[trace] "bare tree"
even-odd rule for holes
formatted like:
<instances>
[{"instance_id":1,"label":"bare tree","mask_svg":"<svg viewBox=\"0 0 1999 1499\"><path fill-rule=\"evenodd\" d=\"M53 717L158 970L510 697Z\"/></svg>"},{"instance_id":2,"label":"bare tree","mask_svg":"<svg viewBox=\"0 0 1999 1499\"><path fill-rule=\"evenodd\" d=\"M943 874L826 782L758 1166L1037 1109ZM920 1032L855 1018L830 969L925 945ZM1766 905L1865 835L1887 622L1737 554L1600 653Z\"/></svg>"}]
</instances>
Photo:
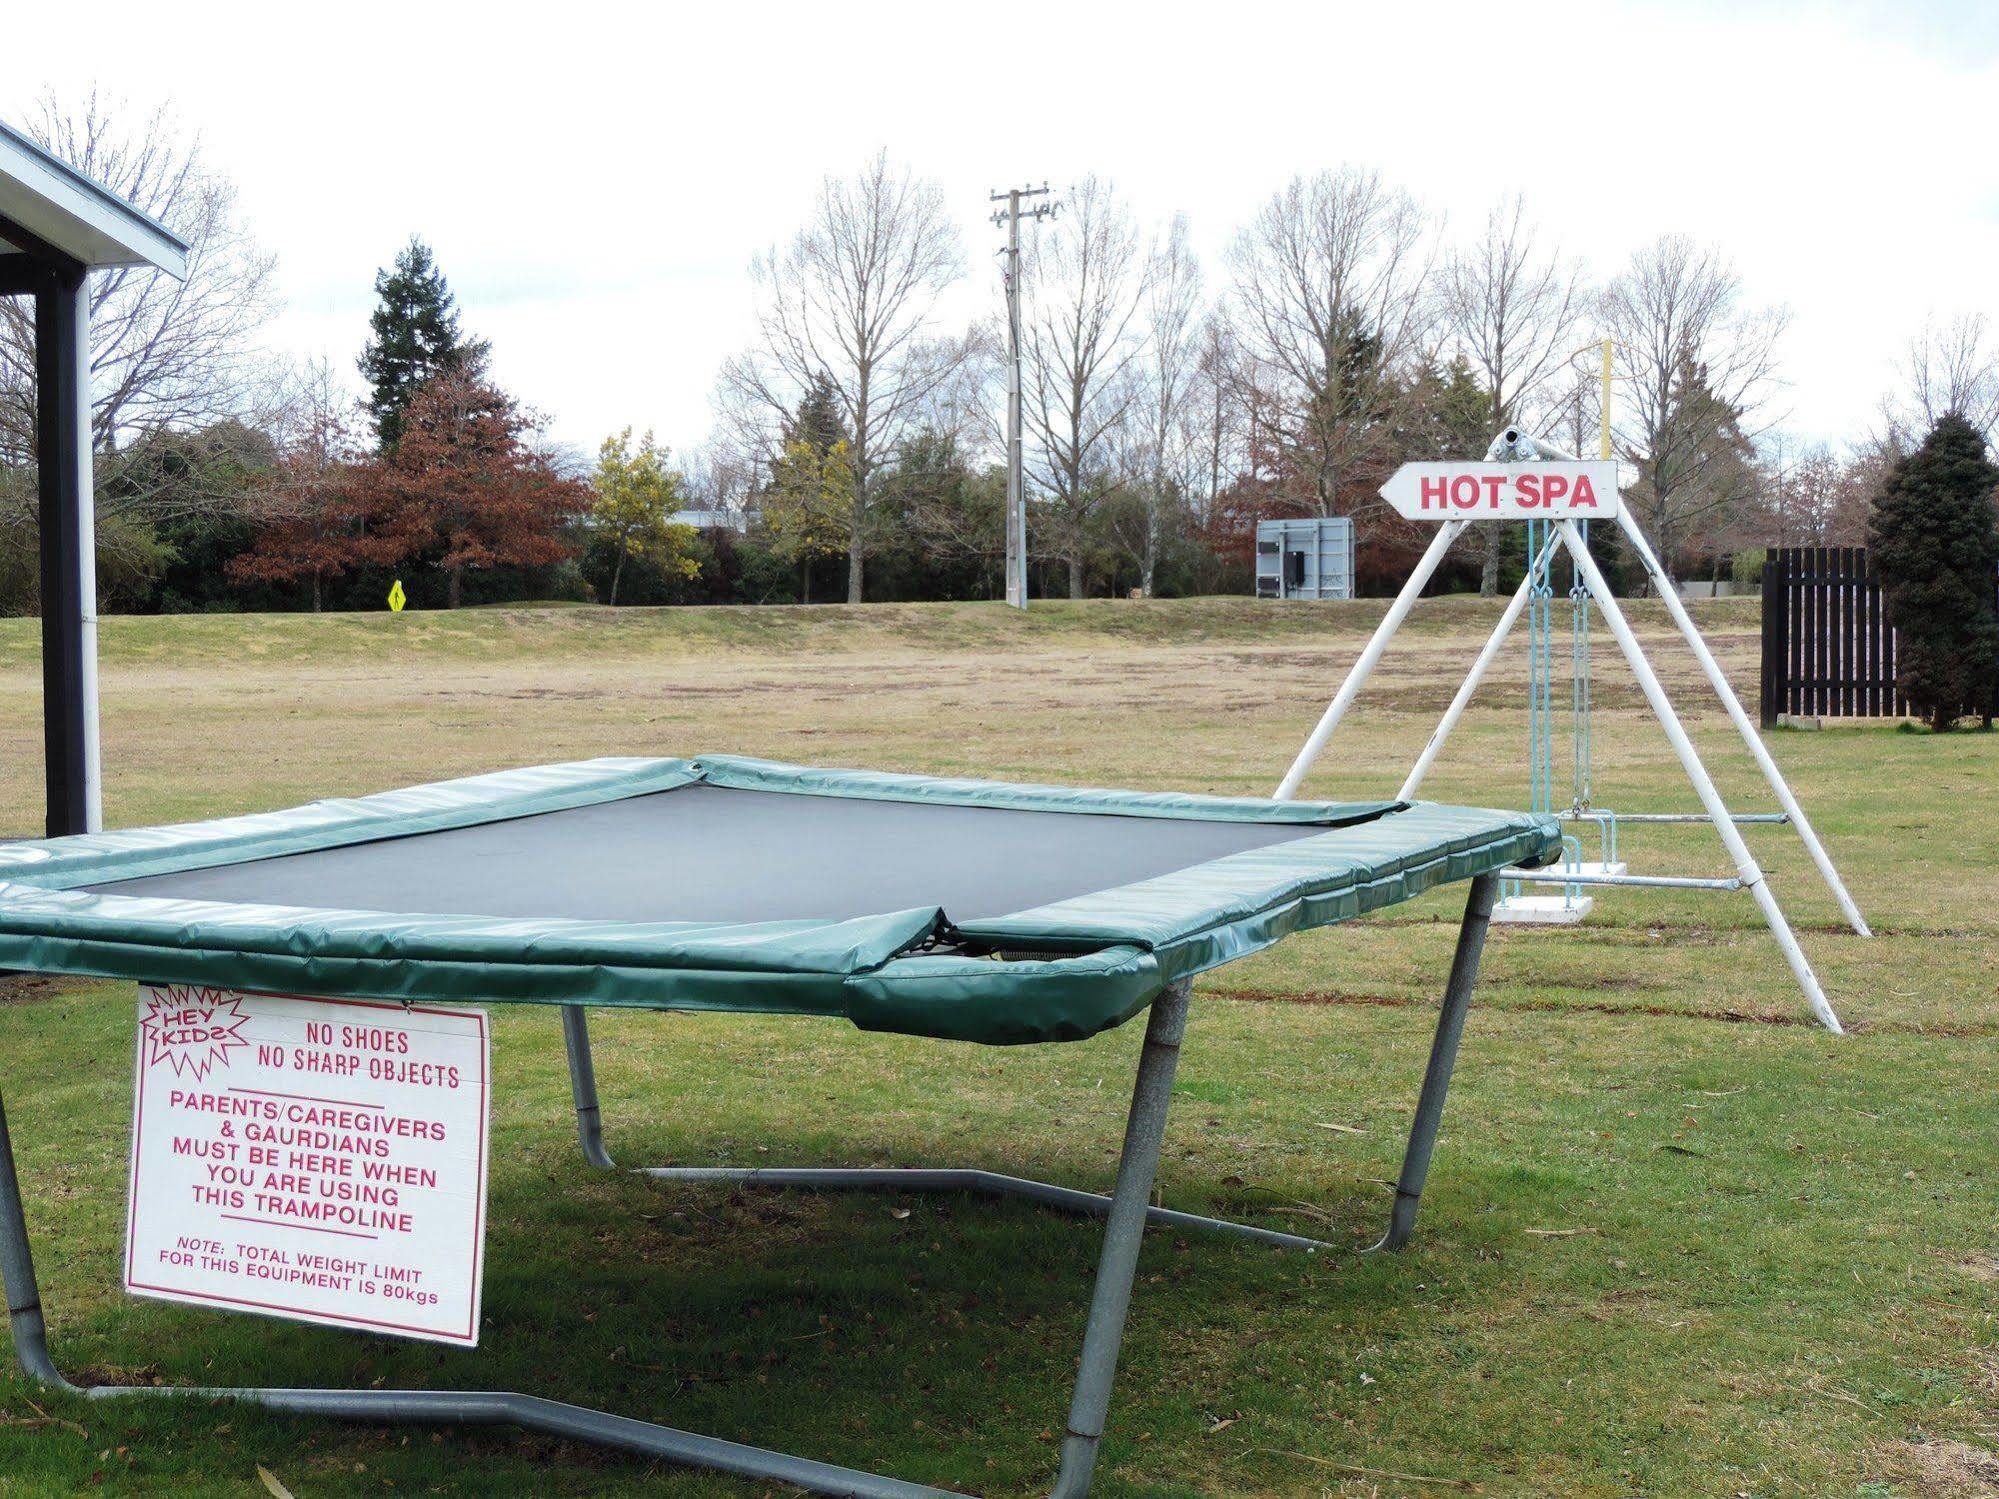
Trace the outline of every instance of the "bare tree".
<instances>
[{"instance_id":1,"label":"bare tree","mask_svg":"<svg viewBox=\"0 0 1999 1499\"><path fill-rule=\"evenodd\" d=\"M1186 410L1192 429L1190 464L1191 489L1196 509L1204 518L1211 515L1216 496L1249 465L1251 449L1249 414L1253 408L1239 399L1240 383L1236 374L1245 364L1229 324L1219 311L1211 310L1199 327L1194 388Z\"/></svg>"},{"instance_id":2,"label":"bare tree","mask_svg":"<svg viewBox=\"0 0 1999 1499\"><path fill-rule=\"evenodd\" d=\"M1255 411L1259 446L1267 444L1306 487L1302 499L1327 516L1355 508L1342 482L1364 494L1366 473L1394 443L1394 405L1429 327L1424 292L1430 267L1425 216L1407 194L1384 183L1377 172L1352 166L1296 179L1270 199L1238 236L1229 255L1234 280L1226 305L1240 354L1232 373L1239 400Z\"/></svg>"},{"instance_id":3,"label":"bare tree","mask_svg":"<svg viewBox=\"0 0 1999 1499\"><path fill-rule=\"evenodd\" d=\"M766 473L760 448L745 450L729 440L725 433L718 433L684 455L682 466L686 489L694 507L729 516L740 524L746 524L755 505L756 495Z\"/></svg>"},{"instance_id":4,"label":"bare tree","mask_svg":"<svg viewBox=\"0 0 1999 1499\"><path fill-rule=\"evenodd\" d=\"M1193 410L1199 393L1203 333L1201 269L1192 250L1185 216L1176 216L1154 246L1146 264L1142 298L1143 346L1135 371L1140 397L1133 424L1138 463L1133 466L1142 502L1143 538L1137 554L1143 594L1152 597L1170 509L1185 505L1201 434L1201 416Z\"/></svg>"},{"instance_id":5,"label":"bare tree","mask_svg":"<svg viewBox=\"0 0 1999 1499\"><path fill-rule=\"evenodd\" d=\"M1956 412L1992 442L1999 437L1999 350L1987 344L1989 326L1984 313L1962 314L1941 325L1931 322L1909 344L1899 370L1904 388L1899 398L1886 403L1890 439L1898 449L1913 448L1944 415Z\"/></svg>"},{"instance_id":6,"label":"bare tree","mask_svg":"<svg viewBox=\"0 0 1999 1499\"><path fill-rule=\"evenodd\" d=\"M1617 369L1625 392L1614 434L1622 458L1638 467L1640 479L1629 496L1670 575L1679 549L1700 530L1717 529L1733 507L1746 503L1757 487L1752 445L1767 425L1765 406L1777 383L1775 349L1789 319L1783 309L1745 307L1739 277L1719 248L1698 246L1687 236L1667 235L1635 253L1625 271L1609 285L1600 302L1604 331L1615 340Z\"/></svg>"},{"instance_id":7,"label":"bare tree","mask_svg":"<svg viewBox=\"0 0 1999 1499\"><path fill-rule=\"evenodd\" d=\"M1477 374L1491 398L1490 427L1495 431L1515 421L1539 421L1557 404L1547 399L1559 385L1587 306L1581 270L1552 247L1542 250L1536 228L1526 219L1524 199L1518 194L1491 209L1482 236L1458 250L1443 265L1438 287L1441 310L1454 346ZM1497 593L1502 526L1491 522L1478 528L1485 545L1480 594L1489 598Z\"/></svg>"},{"instance_id":8,"label":"bare tree","mask_svg":"<svg viewBox=\"0 0 1999 1499\"><path fill-rule=\"evenodd\" d=\"M1775 547L1864 545L1870 493L1879 485L1881 462L1864 449L1843 458L1821 441L1798 447L1779 434L1763 443L1760 467L1760 507L1740 533L1743 544Z\"/></svg>"},{"instance_id":9,"label":"bare tree","mask_svg":"<svg viewBox=\"0 0 1999 1499\"><path fill-rule=\"evenodd\" d=\"M1145 289L1145 252L1131 215L1108 181L1092 176L1067 194L1062 217L1036 238L1023 256L1024 421L1033 450L1034 477L1046 495L1042 508L1050 550L1068 564L1070 598L1084 595L1089 523L1113 485L1113 457L1122 427L1139 396L1133 370L1140 350L1137 319Z\"/></svg>"},{"instance_id":10,"label":"bare tree","mask_svg":"<svg viewBox=\"0 0 1999 1499\"><path fill-rule=\"evenodd\" d=\"M93 93L72 110L47 97L26 129L38 144L161 222L190 245L187 277L179 282L149 269L125 268L97 272L90 280L92 423L94 446L101 455L163 430L187 430L244 413L245 391L262 388L253 340L275 311L270 275L274 259L259 250L237 214L235 188L207 168L198 137L184 137L164 109L128 128L120 124L111 105ZM31 308L19 299L0 299L0 458L18 465L31 461L34 420L34 343Z\"/></svg>"},{"instance_id":11,"label":"bare tree","mask_svg":"<svg viewBox=\"0 0 1999 1499\"><path fill-rule=\"evenodd\" d=\"M758 347L730 361L722 374L725 392L774 421L788 414L815 380L824 378L837 393L848 429L853 473L847 601L862 601L869 509L877 472L892 456L933 393L969 354L970 335L940 338L934 335L936 301L965 272L961 242L938 185L888 161L884 151L848 179L826 177L810 217L788 247L766 251L751 267L760 302Z\"/></svg>"},{"instance_id":12,"label":"bare tree","mask_svg":"<svg viewBox=\"0 0 1999 1499\"><path fill-rule=\"evenodd\" d=\"M323 356L292 368L274 388L276 398L265 427L276 446L276 459L248 494L244 515L258 528L255 545L227 562L227 573L234 581L276 583L307 580L312 611L323 609L325 584L371 559L363 535L365 512L357 482L363 450L355 434L365 425L351 396Z\"/></svg>"}]
</instances>

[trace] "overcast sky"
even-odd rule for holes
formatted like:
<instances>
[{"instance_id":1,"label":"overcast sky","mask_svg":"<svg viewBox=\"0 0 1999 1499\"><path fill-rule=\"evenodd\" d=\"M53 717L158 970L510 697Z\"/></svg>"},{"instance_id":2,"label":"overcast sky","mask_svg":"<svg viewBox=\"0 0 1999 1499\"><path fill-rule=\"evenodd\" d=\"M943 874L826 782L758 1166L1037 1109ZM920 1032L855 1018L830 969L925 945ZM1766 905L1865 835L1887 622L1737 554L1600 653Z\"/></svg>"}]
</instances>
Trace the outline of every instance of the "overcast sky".
<instances>
[{"instance_id":1,"label":"overcast sky","mask_svg":"<svg viewBox=\"0 0 1999 1499\"><path fill-rule=\"evenodd\" d=\"M1372 165L1468 232L1496 196L1519 188L1550 235L1604 274L1661 231L1684 231L1727 248L1756 301L1786 304L1795 317L1783 351L1790 430L1829 438L1871 422L1902 346L1927 317L1999 308L1999 5L1987 0L1716 0L1612 4L1196 5L757 3L722 6L403 4L26 7L8 18L0 63L0 115L19 121L45 91L76 99L94 85L138 114L165 101L240 190L243 213L277 262L285 310L269 334L275 346L351 366L364 336L373 273L413 231L433 244L472 331L492 340L498 377L580 447L629 423L685 448L707 433L715 367L750 334L749 258L795 229L819 181L883 147L939 181L961 212L968 274L953 315L966 319L991 305L997 273L986 192L1009 183L1108 175L1148 218L1186 212L1215 282L1234 227L1291 175L1349 161Z\"/></svg>"}]
</instances>

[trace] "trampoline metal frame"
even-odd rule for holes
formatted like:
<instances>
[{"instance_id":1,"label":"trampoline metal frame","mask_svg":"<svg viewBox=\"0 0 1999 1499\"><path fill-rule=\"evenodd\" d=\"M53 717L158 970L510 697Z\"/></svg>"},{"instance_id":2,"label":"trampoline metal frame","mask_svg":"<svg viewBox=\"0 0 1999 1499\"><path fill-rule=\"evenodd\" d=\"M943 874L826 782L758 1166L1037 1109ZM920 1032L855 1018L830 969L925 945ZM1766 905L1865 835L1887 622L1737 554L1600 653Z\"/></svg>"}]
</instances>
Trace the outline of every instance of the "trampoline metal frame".
<instances>
[{"instance_id":1,"label":"trampoline metal frame","mask_svg":"<svg viewBox=\"0 0 1999 1499\"><path fill-rule=\"evenodd\" d=\"M820 1190L967 1191L1021 1198L1061 1211L1104 1219L1105 1231L1055 1485L1054 1499L1078 1499L1089 1490L1105 1425L1144 1231L1148 1224L1217 1232L1311 1252L1333 1246L1298 1235L1150 1206L1189 1004L1191 980L1170 983L1150 1008L1114 1189L1108 1196L971 1168L639 1168L652 1179ZM278 1411L384 1424L505 1425L628 1451L680 1465L791 1485L808 1493L862 1499L915 1499L948 1491L519 1393L356 1389L77 1386L64 1377L52 1359L4 1105L0 1099L0 1263L16 1356L31 1380L88 1399L167 1397L246 1401ZM1369 1252L1400 1249L1411 1235L1477 975L1499 876L1491 872L1473 878L1398 1182L1388 1230ZM580 1144L590 1165L610 1169L584 1010L565 1005L563 1023Z\"/></svg>"}]
</instances>

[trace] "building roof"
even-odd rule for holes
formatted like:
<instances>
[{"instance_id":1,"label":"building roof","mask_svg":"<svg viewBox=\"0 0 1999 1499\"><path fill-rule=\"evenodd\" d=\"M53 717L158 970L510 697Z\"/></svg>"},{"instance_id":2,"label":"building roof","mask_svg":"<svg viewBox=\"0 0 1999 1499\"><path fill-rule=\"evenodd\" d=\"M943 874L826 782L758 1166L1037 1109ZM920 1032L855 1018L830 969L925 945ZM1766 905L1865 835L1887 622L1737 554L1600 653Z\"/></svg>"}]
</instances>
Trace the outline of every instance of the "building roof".
<instances>
[{"instance_id":1,"label":"building roof","mask_svg":"<svg viewBox=\"0 0 1999 1499\"><path fill-rule=\"evenodd\" d=\"M57 158L8 125L0 121L0 261L34 247L7 241L10 225L89 268L151 266L184 280L190 246L147 214Z\"/></svg>"}]
</instances>

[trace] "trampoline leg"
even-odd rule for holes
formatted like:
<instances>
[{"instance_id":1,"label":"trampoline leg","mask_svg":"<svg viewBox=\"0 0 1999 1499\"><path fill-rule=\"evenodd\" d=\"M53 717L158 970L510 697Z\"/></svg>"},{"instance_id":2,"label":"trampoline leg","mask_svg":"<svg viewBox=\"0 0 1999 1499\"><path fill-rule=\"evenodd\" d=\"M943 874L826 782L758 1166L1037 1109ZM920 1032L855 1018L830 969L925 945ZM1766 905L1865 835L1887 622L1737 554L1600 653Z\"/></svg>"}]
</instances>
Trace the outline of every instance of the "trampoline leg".
<instances>
[{"instance_id":1,"label":"trampoline leg","mask_svg":"<svg viewBox=\"0 0 1999 1499\"><path fill-rule=\"evenodd\" d=\"M594 1166L607 1169L615 1166L604 1145L601 1115L594 1073L594 1065L585 1011L579 1005L563 1005L562 1010L564 1034L580 1146L587 1161Z\"/></svg>"},{"instance_id":2,"label":"trampoline leg","mask_svg":"<svg viewBox=\"0 0 1999 1499\"><path fill-rule=\"evenodd\" d=\"M1411 1235L1446 1099L1465 1020L1476 982L1498 881L1497 874L1485 874L1472 882L1401 1172L1398 1179L1390 1226L1370 1252L1401 1249Z\"/></svg>"},{"instance_id":3,"label":"trampoline leg","mask_svg":"<svg viewBox=\"0 0 1999 1499\"><path fill-rule=\"evenodd\" d=\"M47 1349L46 1328L26 1225L25 1214L5 1115L4 1100L0 1100L0 1279L4 1284L14 1349L26 1374L38 1383L67 1390L73 1388L57 1369Z\"/></svg>"},{"instance_id":4,"label":"trampoline leg","mask_svg":"<svg viewBox=\"0 0 1999 1499\"><path fill-rule=\"evenodd\" d=\"M730 1473L752 1480L772 1481L831 1499L952 1499L951 1492L538 1397L508 1392L284 1388L202 1388L179 1386L78 1386L65 1379L50 1356L4 1105L0 1102L0 1263L16 1354L27 1375L37 1383L95 1400L241 1400L275 1411L389 1425L507 1426L634 1453L686 1467Z\"/></svg>"},{"instance_id":5,"label":"trampoline leg","mask_svg":"<svg viewBox=\"0 0 1999 1499\"><path fill-rule=\"evenodd\" d=\"M1088 1492L1106 1417L1146 1222L1148 1201L1155 1180L1188 1007L1190 982L1182 981L1168 986L1151 1008L1106 1229L1053 1499L1077 1499Z\"/></svg>"}]
</instances>

